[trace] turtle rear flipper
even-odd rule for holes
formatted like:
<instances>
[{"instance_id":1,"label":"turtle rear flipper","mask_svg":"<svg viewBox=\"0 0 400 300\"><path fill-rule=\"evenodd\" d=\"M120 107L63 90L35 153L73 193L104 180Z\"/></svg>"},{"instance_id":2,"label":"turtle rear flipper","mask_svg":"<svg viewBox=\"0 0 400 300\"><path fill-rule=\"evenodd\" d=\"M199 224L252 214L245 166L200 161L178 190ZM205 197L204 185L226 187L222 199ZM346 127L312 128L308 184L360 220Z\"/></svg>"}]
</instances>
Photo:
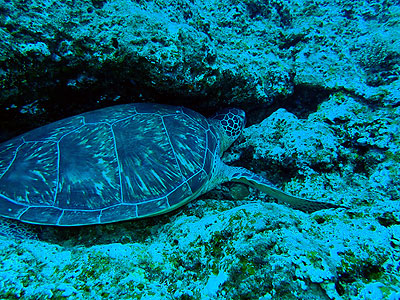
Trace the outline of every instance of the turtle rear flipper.
<instances>
[{"instance_id":1,"label":"turtle rear flipper","mask_svg":"<svg viewBox=\"0 0 400 300\"><path fill-rule=\"evenodd\" d=\"M309 213L324 209L335 208L339 208L340 206L329 203L317 201L313 201L288 194L279 189L266 179L244 168L238 167L234 167L226 166L226 175L229 181L244 183L255 188L256 188L270 196L271 196L293 208Z\"/></svg>"}]
</instances>

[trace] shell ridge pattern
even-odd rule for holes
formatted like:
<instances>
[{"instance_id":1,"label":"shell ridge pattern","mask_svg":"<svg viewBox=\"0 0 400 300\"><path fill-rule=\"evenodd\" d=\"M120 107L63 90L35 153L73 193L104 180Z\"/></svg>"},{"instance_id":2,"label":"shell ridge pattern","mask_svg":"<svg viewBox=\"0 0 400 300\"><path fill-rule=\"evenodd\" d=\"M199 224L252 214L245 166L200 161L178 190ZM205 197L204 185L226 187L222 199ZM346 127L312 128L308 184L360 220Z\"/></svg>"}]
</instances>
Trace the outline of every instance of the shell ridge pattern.
<instances>
[{"instance_id":1,"label":"shell ridge pattern","mask_svg":"<svg viewBox=\"0 0 400 300\"><path fill-rule=\"evenodd\" d=\"M139 114L135 108L135 113L121 119L115 121L110 124L110 127L113 138L114 150L118 167L119 182L120 186L120 190L121 204L125 204L124 200L123 187L122 181L121 166L119 157L117 149L117 146L115 134L113 126L118 123L129 119ZM101 216L103 211L103 209L101 209L99 217L99 221L101 220ZM137 213L137 207L136 210L136 217L138 216Z\"/></svg>"},{"instance_id":2,"label":"shell ridge pattern","mask_svg":"<svg viewBox=\"0 0 400 300\"><path fill-rule=\"evenodd\" d=\"M216 149L215 147L215 152L213 154L215 157L215 154L219 151L221 143L220 139L210 127L210 131L211 133L214 137L217 142Z\"/></svg>"},{"instance_id":3,"label":"shell ridge pattern","mask_svg":"<svg viewBox=\"0 0 400 300\"><path fill-rule=\"evenodd\" d=\"M202 168L204 171L205 163L206 163L207 151L209 148L209 141L207 132L210 131L209 127L206 131L205 136L206 144L206 148L205 146L204 152L205 152L203 156L203 161Z\"/></svg>"},{"instance_id":4,"label":"shell ridge pattern","mask_svg":"<svg viewBox=\"0 0 400 300\"><path fill-rule=\"evenodd\" d=\"M203 127L201 123L198 123L205 129L206 129L205 138L206 136L206 146L204 150L203 158L203 162L201 170L195 174L199 174L202 170L208 176L206 177L210 176L208 175L204 168L206 163L206 155L207 151L209 148L209 144L207 132L210 131L216 139L218 142L217 146L218 144L219 146L219 140L220 139L216 138L213 132L210 127L210 125L207 121L207 128ZM196 120L191 116L182 111L182 107L180 107L181 112L186 116L196 122ZM214 159L214 154L213 157ZM218 150L218 146L217 147Z\"/></svg>"},{"instance_id":5,"label":"shell ridge pattern","mask_svg":"<svg viewBox=\"0 0 400 300\"><path fill-rule=\"evenodd\" d=\"M161 116L161 118L162 124L167 136L168 140L168 142L172 150L174 156L175 162L179 170L179 172L182 178L185 178L183 174L180 166L178 162L178 160L175 149L174 148L172 143L171 142L170 135L164 121L163 116ZM169 201L167 197L167 204L169 208L170 206ZM191 193L193 193L193 192L189 186ZM184 181L187 183L187 180ZM166 115L169 116L171 115Z\"/></svg>"},{"instance_id":6,"label":"shell ridge pattern","mask_svg":"<svg viewBox=\"0 0 400 300\"><path fill-rule=\"evenodd\" d=\"M217 161L220 161L221 159L217 153L215 152L213 153L214 161L213 172L215 172L217 167ZM218 141L217 144L216 151L219 151L221 143L219 139L216 141Z\"/></svg>"},{"instance_id":7,"label":"shell ridge pattern","mask_svg":"<svg viewBox=\"0 0 400 300\"><path fill-rule=\"evenodd\" d=\"M179 108L183 115L184 115L191 119L192 121L196 122L198 121L191 116L185 113L182 109L182 107L179 107ZM207 129L206 127L205 127L200 123L199 123L201 127L202 127L207 130L208 130L210 126L208 125Z\"/></svg>"},{"instance_id":8,"label":"shell ridge pattern","mask_svg":"<svg viewBox=\"0 0 400 300\"><path fill-rule=\"evenodd\" d=\"M200 172L204 172L204 173L209 179L210 175L211 174L207 174L207 172L205 170L206 159L207 155L206 156L208 149L209 151L209 143L208 138L207 131L211 130L208 127L205 134L206 146L204 150L203 158L203 162L201 168L196 174L196 175L200 173ZM203 188L203 189L207 187L208 186L208 182Z\"/></svg>"},{"instance_id":9,"label":"shell ridge pattern","mask_svg":"<svg viewBox=\"0 0 400 300\"><path fill-rule=\"evenodd\" d=\"M65 210L63 208L62 211L56 222L56 225L59 225L62 218L64 214Z\"/></svg>"},{"instance_id":10,"label":"shell ridge pattern","mask_svg":"<svg viewBox=\"0 0 400 300\"><path fill-rule=\"evenodd\" d=\"M191 178L200 173L200 172L204 172L207 178L211 174L207 174L207 172L205 170L206 159L207 155L206 156L208 149L209 151L209 143L208 136L207 132L211 129L208 128L206 131L205 135L205 139L206 145L204 149L203 160L201 168L195 175L191 176ZM189 179L186 181L189 186L190 190L192 191L188 182L189 180ZM209 125L208 126L209 128ZM192 193L193 195L193 192Z\"/></svg>"},{"instance_id":11,"label":"shell ridge pattern","mask_svg":"<svg viewBox=\"0 0 400 300\"><path fill-rule=\"evenodd\" d=\"M98 223L101 224L101 220L104 208L100 210L97 218L98 219Z\"/></svg>"},{"instance_id":12,"label":"shell ridge pattern","mask_svg":"<svg viewBox=\"0 0 400 300\"><path fill-rule=\"evenodd\" d=\"M216 157L215 158L215 153L212 153L208 148L207 150L210 154L212 156L213 160L215 162ZM214 164L213 166L213 170L214 170L215 166L215 163ZM212 170L211 174L215 174L214 173Z\"/></svg>"},{"instance_id":13,"label":"shell ridge pattern","mask_svg":"<svg viewBox=\"0 0 400 300\"><path fill-rule=\"evenodd\" d=\"M21 220L22 216L28 211L30 207L28 205L17 217L18 220Z\"/></svg>"},{"instance_id":14,"label":"shell ridge pattern","mask_svg":"<svg viewBox=\"0 0 400 300\"><path fill-rule=\"evenodd\" d=\"M128 116L121 119L115 121L110 124L110 125L114 126L113 125L117 123L128 119L133 117L137 115L139 113L134 113L136 114L132 114Z\"/></svg>"},{"instance_id":15,"label":"shell ridge pattern","mask_svg":"<svg viewBox=\"0 0 400 300\"><path fill-rule=\"evenodd\" d=\"M22 137L14 142L8 151L8 164L0 175L0 179L9 175L5 175L8 171L13 169L13 164L19 160L19 154L25 151L25 145L32 147L51 147L53 155L51 185L47 180L49 190L47 203L33 203L29 193L25 195L26 203L19 202L18 198L12 199L0 193L2 197L13 203L23 205L18 213L13 216L19 219L23 219L32 214L31 209L43 209L43 214L47 213L44 209L53 209L58 214L53 216L49 224L65 225L63 219L71 219L70 212L98 212L95 218L90 219L95 223L101 223L102 219L106 222L110 222L108 209L112 208L127 209L131 207L131 214L135 214L135 217L143 216L141 204L151 204L161 200L164 204L164 209L171 208L171 197L177 190L184 189L191 194L184 198L172 197L180 201L172 205L181 205L182 201L189 199L208 188L212 182L205 182L214 176L214 172L217 167L215 162L219 159L218 151L220 142L212 126L204 118L200 119L195 115L181 107L174 110L138 112L136 107L134 112L129 111L129 116L125 116L119 119L105 119L94 114L90 117L80 116L79 121L75 128L60 126L54 127L58 135L52 133L48 139L37 135ZM124 190L123 179L124 173L122 157L118 150L122 140L118 140L118 123L125 121L129 123L131 118L141 114L145 120L148 116L157 117L161 122L158 126L159 130L163 127L165 149L170 148L169 161L177 166L175 170L175 179L169 188L162 193L153 194L153 197L137 203L123 202L128 201ZM108 148L113 154L116 164L114 162L115 182L115 197L119 194L120 198L111 205L94 209L84 205L74 208L66 208L57 204L65 195L63 189L63 165L69 162L63 158L69 150L64 147L71 138L79 139L81 131L87 132L92 130L92 126L98 126L108 130ZM184 150L190 150L190 145L194 146L193 142L203 141L195 152L197 158L196 168L186 174L185 165L180 166L180 156L179 147L175 148L175 131L171 124L176 124L182 117L187 118L188 125L192 121L197 124L190 125L193 131L187 140L191 142ZM139 177L138 186L146 186L146 178ZM40 181L46 182L45 174L39 173ZM184 126L181 131L180 136L184 137L186 134ZM170 124L169 118L175 118L174 122ZM87 140L81 140L82 144L86 144ZM164 177L163 173L158 176ZM36 142L41 144L36 146ZM75 197L76 201L80 199Z\"/></svg>"},{"instance_id":16,"label":"shell ridge pattern","mask_svg":"<svg viewBox=\"0 0 400 300\"><path fill-rule=\"evenodd\" d=\"M216 174L220 158L218 154L218 152L220 148L220 140L217 136L213 130L211 130L211 126L209 124L210 129L210 133L211 133L217 142L217 144L214 152L213 152L208 148L207 147L207 151L209 151L213 159L213 165L210 176L211 181L209 182L209 186L211 185L212 187L215 183L219 183L214 181L218 180Z\"/></svg>"},{"instance_id":17,"label":"shell ridge pattern","mask_svg":"<svg viewBox=\"0 0 400 300\"><path fill-rule=\"evenodd\" d=\"M15 160L20 147L21 147L26 143L23 137L22 136L22 141L20 145L15 149L14 156L13 158L3 173L0 176L0 180L4 175L9 169Z\"/></svg>"},{"instance_id":18,"label":"shell ridge pattern","mask_svg":"<svg viewBox=\"0 0 400 300\"><path fill-rule=\"evenodd\" d=\"M1 196L6 199L10 202L14 203L15 204L22 204L17 201L13 199L8 197L8 196L5 195L0 193L0 197ZM24 205L26 205L25 203Z\"/></svg>"},{"instance_id":19,"label":"shell ridge pattern","mask_svg":"<svg viewBox=\"0 0 400 300\"><path fill-rule=\"evenodd\" d=\"M123 205L131 206L135 206L136 210L136 216L138 216L137 213L137 204L133 203L119 203L106 207L108 208L97 209L91 210L93 209L69 209L65 208L63 209L49 205L31 205L24 210L20 215L18 218L19 219L21 218L23 214L31 208L53 208L58 210L62 212L59 218L58 219L56 224L59 225L61 219L64 214L65 211L69 211L90 212L96 212L94 211L100 212L100 214L98 218L100 224L101 215L104 210L109 208L116 207ZM160 200L167 197L179 188L184 184L186 184L186 182L182 182L176 187L168 193L166 195L156 198L141 202L141 204L144 203L149 203L151 202ZM200 169L199 171L195 173L187 179L189 180L196 176L200 173L202 172L207 173L203 170L205 169ZM16 203L15 201L6 197L9 201Z\"/></svg>"},{"instance_id":20,"label":"shell ridge pattern","mask_svg":"<svg viewBox=\"0 0 400 300\"><path fill-rule=\"evenodd\" d=\"M212 174L211 179L214 182L210 182L211 185L213 185L215 180L216 180L218 176L214 175L217 173L217 169L219 162L220 159L218 155L216 155L210 151L211 154L213 158L213 165L211 173Z\"/></svg>"},{"instance_id":21,"label":"shell ridge pattern","mask_svg":"<svg viewBox=\"0 0 400 300\"><path fill-rule=\"evenodd\" d=\"M110 125L110 127L113 138L114 151L116 156L116 159L118 167L118 172L120 188L120 198L121 203L124 203L124 199L122 182L121 175L121 167L119 159L119 157L117 149L116 140L114 131L113 126L115 122Z\"/></svg>"},{"instance_id":22,"label":"shell ridge pattern","mask_svg":"<svg viewBox=\"0 0 400 300\"><path fill-rule=\"evenodd\" d=\"M60 211L64 212L68 211L69 212L97 212L102 210L104 209L72 209L55 207L50 205L32 205L27 208L53 208ZM108 206L111 207L120 205L119 203L112 206Z\"/></svg>"},{"instance_id":23,"label":"shell ridge pattern","mask_svg":"<svg viewBox=\"0 0 400 300\"><path fill-rule=\"evenodd\" d=\"M56 146L57 144L57 158L56 175L56 181L55 190L53 198L53 206L55 206L57 196L58 192L59 181L60 175L59 169L60 163L60 151L59 142L61 139L61 138L57 141Z\"/></svg>"},{"instance_id":24,"label":"shell ridge pattern","mask_svg":"<svg viewBox=\"0 0 400 300\"><path fill-rule=\"evenodd\" d=\"M186 181L184 182L182 182L169 192L166 194L162 196L157 198L153 198L145 201L141 201L140 204L150 203L151 202L160 200L167 197L174 192L183 185L186 184ZM123 202L125 203L120 203L108 206L109 207L101 209L93 210L87 210L81 209L77 210L71 209L64 209L67 211L96 211L103 210L122 205L134 206L138 207L136 203L131 203ZM189 180L190 180L201 172L206 172L202 169L201 169L195 173L186 180ZM45 206L39 206L42 207L47 207Z\"/></svg>"},{"instance_id":25,"label":"shell ridge pattern","mask_svg":"<svg viewBox=\"0 0 400 300\"><path fill-rule=\"evenodd\" d=\"M184 184L187 186L191 194L193 195L194 193L189 183L190 179L191 179L199 174L200 174L203 170L207 177L209 175L204 169L206 162L206 156L207 150L209 146L207 131L210 130L210 125L208 124L207 128L205 127L196 119L190 115L184 112L183 107L178 107L175 112L175 114L171 114L165 115L165 117L170 116L176 116L177 113L181 114L189 119L194 122L198 124L204 129L206 130L205 134L205 138L206 144L203 155L203 159L201 167L199 171L193 174L188 179L184 177L179 164L178 161L175 150L170 140L169 135L168 136L169 143L170 143L174 153L174 157L180 171L181 176L186 180L183 183L179 184L179 186L166 195L167 199L167 203L168 201L168 197L171 193ZM166 127L164 123L163 122L164 127Z\"/></svg>"},{"instance_id":26,"label":"shell ridge pattern","mask_svg":"<svg viewBox=\"0 0 400 300\"><path fill-rule=\"evenodd\" d=\"M182 107L178 107L178 108L175 112L175 114L167 114L163 116L160 115L162 122L164 128L167 134L168 140L169 143L173 152L175 161L178 167L181 177L185 179L184 181L179 184L179 185L164 196L157 199L150 200L142 203L146 203L148 202L160 200L165 197L169 208L170 206L168 198L172 193L180 187L185 184L187 185L192 195L193 193L188 181L197 174L200 172L193 174L190 178L186 179L183 175L181 168L178 162L177 156L174 148L171 142L169 134L163 119L163 117L172 117L176 116L177 113L183 114L185 116L189 117L191 120L196 121L188 115L184 113Z\"/></svg>"},{"instance_id":27,"label":"shell ridge pattern","mask_svg":"<svg viewBox=\"0 0 400 300\"><path fill-rule=\"evenodd\" d=\"M176 116L176 113L181 113L181 111L177 111L174 113L164 113L164 114L156 112L138 112L137 115L145 116L147 116L145 115L158 117L161 121L162 125L167 137L170 148L173 153L174 157L174 160L177 161L177 159L175 151L171 142L170 137L166 128L163 117L171 117ZM178 186L169 192L168 192L164 194L159 197L150 199L134 204L132 203L125 202L121 203L129 206L136 205L136 217L138 217L138 208L137 204L142 204L149 203L155 201L161 200L165 198L167 203L168 207L170 207L167 197L179 187L180 187L187 181L182 181ZM141 186L143 187L147 186L145 182L143 182L142 178L139 177L135 179L136 184ZM179 168L179 164L177 164L180 174L183 178L181 169ZM113 207L118 206L118 204L107 207ZM125 118L120 120L118 121L121 121L127 119Z\"/></svg>"},{"instance_id":28,"label":"shell ridge pattern","mask_svg":"<svg viewBox=\"0 0 400 300\"><path fill-rule=\"evenodd\" d=\"M206 155L207 151L209 152L213 159L213 166L210 174L209 174L211 179L212 178L215 172L217 165L216 161L217 161L219 157L217 154L218 150L220 146L220 141L218 137L215 134L213 130L211 130L211 127L209 123L207 131L209 131L214 138L217 142L217 144L214 152L212 152L209 148L209 139L207 134L206 137L206 141L207 145L204 157L203 170L205 165Z\"/></svg>"},{"instance_id":29,"label":"shell ridge pattern","mask_svg":"<svg viewBox=\"0 0 400 300\"><path fill-rule=\"evenodd\" d=\"M51 143L49 144L55 143L57 148L57 159L56 176L56 180L55 187L53 193L53 202L51 207L54 207L58 191L59 177L59 160L60 154L59 143L62 138L67 135L73 132L78 130L84 126L85 126L85 120L82 116L82 122L83 124L72 130L64 134L57 140L50 139L48 140L30 140L26 141L24 137L21 137L22 142L20 144L14 151L14 156L5 170L0 176L0 180L13 164L18 154L21 147L28 144L37 143ZM0 195L14 204L22 204L18 201L10 198L2 194ZM28 205L26 209L19 215L18 219L20 219L25 212L32 206ZM25 201L28 203L30 201ZM28 198L25 199L28 200Z\"/></svg>"},{"instance_id":30,"label":"shell ridge pattern","mask_svg":"<svg viewBox=\"0 0 400 300\"><path fill-rule=\"evenodd\" d=\"M59 144L62 139L66 136L75 132L82 128L86 125L85 119L82 115L82 125L64 134L56 141L57 149L57 164L56 171L57 175L54 194L53 201L53 205L50 207L55 207L55 204L57 200L58 191L59 187L60 174L59 169L60 171L59 165L60 167L60 149Z\"/></svg>"}]
</instances>

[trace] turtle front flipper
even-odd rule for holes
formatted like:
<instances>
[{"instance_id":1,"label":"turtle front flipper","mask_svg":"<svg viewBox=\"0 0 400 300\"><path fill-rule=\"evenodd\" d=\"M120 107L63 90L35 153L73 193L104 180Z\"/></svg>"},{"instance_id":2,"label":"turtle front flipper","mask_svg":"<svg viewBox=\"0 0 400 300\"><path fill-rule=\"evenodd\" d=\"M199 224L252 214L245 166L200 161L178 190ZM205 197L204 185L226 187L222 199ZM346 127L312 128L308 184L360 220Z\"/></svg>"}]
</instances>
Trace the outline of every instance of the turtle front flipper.
<instances>
[{"instance_id":1,"label":"turtle front flipper","mask_svg":"<svg viewBox=\"0 0 400 300\"><path fill-rule=\"evenodd\" d=\"M291 195L284 192L276 187L270 182L266 179L244 168L238 167L234 167L226 166L225 171L229 181L244 183L255 188L256 188L270 196L271 196L283 202L289 206L295 209L310 213L316 211L324 209L335 208L339 208L340 206L324 202L314 201L309 200Z\"/></svg>"}]
</instances>

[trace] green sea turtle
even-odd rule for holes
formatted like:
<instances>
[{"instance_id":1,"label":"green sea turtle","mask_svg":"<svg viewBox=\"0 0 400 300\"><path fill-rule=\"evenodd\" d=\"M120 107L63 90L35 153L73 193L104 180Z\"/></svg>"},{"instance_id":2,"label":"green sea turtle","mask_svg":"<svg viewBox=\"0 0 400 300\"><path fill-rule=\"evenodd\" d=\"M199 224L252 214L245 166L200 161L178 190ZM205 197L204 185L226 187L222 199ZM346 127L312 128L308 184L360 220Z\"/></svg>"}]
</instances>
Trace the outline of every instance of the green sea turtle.
<instances>
[{"instance_id":1,"label":"green sea turtle","mask_svg":"<svg viewBox=\"0 0 400 300\"><path fill-rule=\"evenodd\" d=\"M307 200L284 193L262 177L244 168L228 166L221 161L220 156L240 134L245 124L245 113L239 109L226 109L209 119L187 108L144 103L120 105L101 109L68 118L33 130L0 145L0 216L35 224L69 226L107 223L158 215L176 209L223 182L234 181L245 183L287 203L295 208L310 211L337 206L326 203Z\"/></svg>"}]
</instances>

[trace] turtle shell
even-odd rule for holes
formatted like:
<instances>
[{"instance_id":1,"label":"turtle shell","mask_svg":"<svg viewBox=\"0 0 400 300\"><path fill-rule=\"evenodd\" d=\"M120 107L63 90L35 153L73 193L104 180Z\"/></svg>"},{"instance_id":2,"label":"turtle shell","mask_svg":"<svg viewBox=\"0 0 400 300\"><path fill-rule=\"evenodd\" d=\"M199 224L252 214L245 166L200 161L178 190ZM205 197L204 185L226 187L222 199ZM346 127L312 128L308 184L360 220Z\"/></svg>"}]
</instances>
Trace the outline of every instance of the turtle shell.
<instances>
[{"instance_id":1,"label":"turtle shell","mask_svg":"<svg viewBox=\"0 0 400 300\"><path fill-rule=\"evenodd\" d=\"M217 136L205 117L191 110L181 107L142 103L115 106L89 112L62 120L34 130L6 142L0 145L0 215L30 223L66 226L107 223L161 214L181 206L197 196L207 188L215 162L218 145Z\"/></svg>"}]
</instances>

